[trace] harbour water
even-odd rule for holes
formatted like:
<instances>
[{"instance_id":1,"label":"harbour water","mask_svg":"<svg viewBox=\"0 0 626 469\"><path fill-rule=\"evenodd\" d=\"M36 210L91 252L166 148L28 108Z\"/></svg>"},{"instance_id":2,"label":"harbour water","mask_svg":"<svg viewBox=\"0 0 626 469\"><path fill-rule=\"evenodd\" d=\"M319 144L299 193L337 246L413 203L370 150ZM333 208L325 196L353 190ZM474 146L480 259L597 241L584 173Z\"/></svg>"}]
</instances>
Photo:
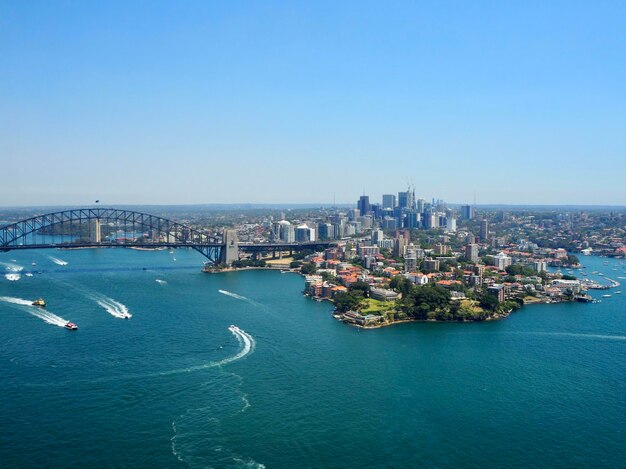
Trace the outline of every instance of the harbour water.
<instances>
[{"instance_id":1,"label":"harbour water","mask_svg":"<svg viewBox=\"0 0 626 469\"><path fill-rule=\"evenodd\" d=\"M0 253L0 388L4 394L0 404L0 459L2 467L265 467L269 468L322 467L625 467L626 435L626 295L592 291L602 302L593 304L572 303L528 306L503 321L466 324L413 323L364 332L332 320L329 305L302 297L303 279L299 276L265 270L209 275L200 272L202 257L195 251L153 252L112 249L87 249L70 251L48 250ZM624 262L583 256L586 272L599 271L614 279L626 278ZM41 296L48 302L45 310L24 304ZM64 320L78 324L78 332L63 329Z\"/></svg>"}]
</instances>

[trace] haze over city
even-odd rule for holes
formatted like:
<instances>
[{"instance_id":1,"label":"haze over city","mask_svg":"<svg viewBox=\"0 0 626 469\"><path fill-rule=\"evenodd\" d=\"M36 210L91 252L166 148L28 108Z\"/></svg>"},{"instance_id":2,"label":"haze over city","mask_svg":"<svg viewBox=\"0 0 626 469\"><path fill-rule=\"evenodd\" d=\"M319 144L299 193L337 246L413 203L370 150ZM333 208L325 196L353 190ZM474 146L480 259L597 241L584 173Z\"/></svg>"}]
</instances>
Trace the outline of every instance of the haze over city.
<instances>
[{"instance_id":1,"label":"haze over city","mask_svg":"<svg viewBox=\"0 0 626 469\"><path fill-rule=\"evenodd\" d=\"M378 201L383 194L414 184L419 196L461 203L489 204L595 204L626 205L625 168L626 3L618 2L416 2L314 2L309 4L286 2L184 2L105 2L3 2L0 6L0 154L2 161L1 205L86 205L98 199L107 204L272 203L354 203L363 192Z\"/></svg>"}]
</instances>

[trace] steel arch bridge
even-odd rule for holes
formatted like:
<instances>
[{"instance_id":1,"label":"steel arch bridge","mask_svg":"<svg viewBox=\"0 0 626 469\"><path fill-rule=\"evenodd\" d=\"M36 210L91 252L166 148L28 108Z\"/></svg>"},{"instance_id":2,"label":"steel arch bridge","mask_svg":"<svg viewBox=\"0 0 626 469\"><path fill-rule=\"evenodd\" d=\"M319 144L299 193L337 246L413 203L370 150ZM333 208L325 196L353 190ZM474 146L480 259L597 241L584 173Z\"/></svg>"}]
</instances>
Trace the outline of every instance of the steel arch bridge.
<instances>
[{"instance_id":1,"label":"steel arch bridge","mask_svg":"<svg viewBox=\"0 0 626 469\"><path fill-rule=\"evenodd\" d=\"M37 216L0 227L0 251L63 247L171 247L175 248L188 247L198 251L208 259L210 263L217 264L221 261L224 244L219 237L213 236L168 219L135 211L110 208L84 208L54 212ZM128 244L126 236L120 240L101 239L100 231L102 222L108 224L116 231L120 230L124 233L149 232L149 237L144 241L134 241ZM70 241L50 242L49 238L57 231L63 238L75 236L79 237Z\"/></svg>"}]
</instances>

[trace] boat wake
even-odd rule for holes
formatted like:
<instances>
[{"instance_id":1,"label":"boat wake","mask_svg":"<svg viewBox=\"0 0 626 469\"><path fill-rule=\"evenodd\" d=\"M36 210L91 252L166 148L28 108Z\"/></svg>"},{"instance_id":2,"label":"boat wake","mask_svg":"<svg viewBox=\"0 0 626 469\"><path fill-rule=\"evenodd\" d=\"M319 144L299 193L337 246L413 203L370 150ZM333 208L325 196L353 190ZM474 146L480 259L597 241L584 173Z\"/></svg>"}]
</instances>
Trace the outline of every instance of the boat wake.
<instances>
[{"instance_id":1,"label":"boat wake","mask_svg":"<svg viewBox=\"0 0 626 469\"><path fill-rule=\"evenodd\" d=\"M130 314L127 306L122 303L115 300L104 295L96 293L91 293L86 295L109 313L116 318L121 318L128 319L132 317L132 314Z\"/></svg>"},{"instance_id":2,"label":"boat wake","mask_svg":"<svg viewBox=\"0 0 626 469\"><path fill-rule=\"evenodd\" d=\"M593 334L581 333L552 332L533 332L527 334L548 336L563 337L570 337L575 338L607 340L622 341L626 341L626 336L620 335Z\"/></svg>"},{"instance_id":3,"label":"boat wake","mask_svg":"<svg viewBox=\"0 0 626 469\"><path fill-rule=\"evenodd\" d=\"M233 298L245 301L249 299L241 295L224 290L221 290L220 288L219 293L220 293Z\"/></svg>"},{"instance_id":4,"label":"boat wake","mask_svg":"<svg viewBox=\"0 0 626 469\"><path fill-rule=\"evenodd\" d=\"M6 263L2 262L0 265L6 266L5 267L6 271L14 273L20 272L22 271L24 267L14 263Z\"/></svg>"},{"instance_id":5,"label":"boat wake","mask_svg":"<svg viewBox=\"0 0 626 469\"><path fill-rule=\"evenodd\" d=\"M39 318L50 324L52 324L64 328L68 321L54 314L39 307L32 305L32 301L19 298L9 297L0 297L0 301L20 306L30 314Z\"/></svg>"},{"instance_id":6,"label":"boat wake","mask_svg":"<svg viewBox=\"0 0 626 469\"><path fill-rule=\"evenodd\" d=\"M197 391L197 399L193 400L197 407L187 409L184 413L173 419L171 425L172 434L170 441L172 454L181 462L192 468L199 467L219 467L264 469L265 465L228 447L231 439L223 433L223 422L229 421L246 410L250 405L245 395L241 390L243 379L238 375L231 373L221 373L199 387Z\"/></svg>"},{"instance_id":7,"label":"boat wake","mask_svg":"<svg viewBox=\"0 0 626 469\"><path fill-rule=\"evenodd\" d=\"M64 266L68 265L68 262L52 256L48 256L52 262L53 262L58 265Z\"/></svg>"},{"instance_id":8,"label":"boat wake","mask_svg":"<svg viewBox=\"0 0 626 469\"><path fill-rule=\"evenodd\" d=\"M161 279L157 279L155 280L158 284L162 285L166 285L167 283L167 281Z\"/></svg>"},{"instance_id":9,"label":"boat wake","mask_svg":"<svg viewBox=\"0 0 626 469\"><path fill-rule=\"evenodd\" d=\"M197 371L210 368L219 367L242 359L253 352L256 346L255 339L249 334L236 326L233 325L229 326L229 330L237 339L241 347L240 351L234 355L218 361L209 362L205 364L184 368L157 373L159 375L169 375L185 373Z\"/></svg>"}]
</instances>

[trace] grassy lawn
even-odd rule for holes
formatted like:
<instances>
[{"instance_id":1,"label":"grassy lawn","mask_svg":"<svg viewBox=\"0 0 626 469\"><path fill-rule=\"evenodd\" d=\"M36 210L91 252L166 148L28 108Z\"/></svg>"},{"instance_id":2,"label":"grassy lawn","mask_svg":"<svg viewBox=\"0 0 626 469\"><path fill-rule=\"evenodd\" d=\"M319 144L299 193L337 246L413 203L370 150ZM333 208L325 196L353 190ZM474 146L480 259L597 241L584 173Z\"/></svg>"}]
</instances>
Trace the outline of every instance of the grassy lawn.
<instances>
[{"instance_id":1,"label":"grassy lawn","mask_svg":"<svg viewBox=\"0 0 626 469\"><path fill-rule=\"evenodd\" d=\"M380 315L384 312L388 311L393 310L394 306L394 302L385 302L377 300L370 298L363 300L362 304L361 313L365 314L369 314Z\"/></svg>"}]
</instances>

